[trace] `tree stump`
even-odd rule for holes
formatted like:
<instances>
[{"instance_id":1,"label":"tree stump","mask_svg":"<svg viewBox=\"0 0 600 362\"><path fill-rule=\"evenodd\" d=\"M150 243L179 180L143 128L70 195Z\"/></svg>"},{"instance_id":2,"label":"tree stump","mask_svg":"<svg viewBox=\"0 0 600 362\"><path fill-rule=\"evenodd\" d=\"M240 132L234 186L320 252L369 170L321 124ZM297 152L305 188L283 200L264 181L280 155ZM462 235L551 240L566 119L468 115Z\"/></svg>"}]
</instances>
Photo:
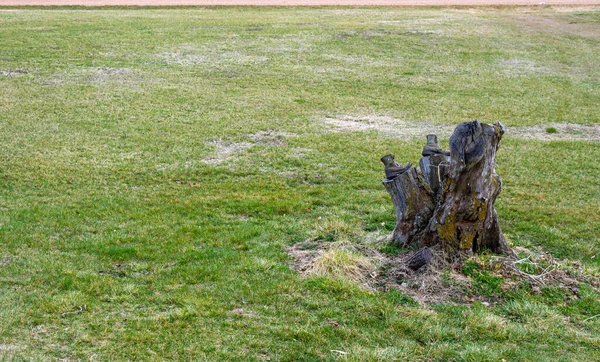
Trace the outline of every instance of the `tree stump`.
<instances>
[{"instance_id":1,"label":"tree stump","mask_svg":"<svg viewBox=\"0 0 600 362\"><path fill-rule=\"evenodd\" d=\"M493 125L483 124L475 120L458 125L450 139L450 153L443 151L437 143L437 135L427 135L428 144L423 148L423 157L419 163L419 169L407 165L407 169L400 172L392 172L396 164L391 155L387 156L386 170L386 180L382 181L391 198L396 212L396 226L392 235L392 242L400 246L418 245L422 247L440 244L447 253L453 253L465 251L478 252L485 248L497 253L508 254L512 252L502 234L494 204L501 190L501 180L495 171L495 157L505 128L499 123Z\"/></svg>"}]
</instances>

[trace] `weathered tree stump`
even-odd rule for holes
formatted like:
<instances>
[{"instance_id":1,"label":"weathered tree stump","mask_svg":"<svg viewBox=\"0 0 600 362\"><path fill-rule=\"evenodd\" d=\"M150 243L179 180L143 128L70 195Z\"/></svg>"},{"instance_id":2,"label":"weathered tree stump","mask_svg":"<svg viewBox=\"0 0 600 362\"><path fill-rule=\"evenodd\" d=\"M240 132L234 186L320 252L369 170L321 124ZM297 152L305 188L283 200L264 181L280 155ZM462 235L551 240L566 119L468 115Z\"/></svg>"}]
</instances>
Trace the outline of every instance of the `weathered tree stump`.
<instances>
[{"instance_id":1,"label":"weathered tree stump","mask_svg":"<svg viewBox=\"0 0 600 362\"><path fill-rule=\"evenodd\" d=\"M423 148L423 157L420 161L419 168L410 168L410 164L400 172L390 172L398 169L391 155L386 156L386 179L383 183L391 197L396 213L396 226L392 235L392 242L400 246L417 245L422 247L440 244L447 253L454 253L464 251L478 252L484 248L497 253L508 254L512 253L502 234L494 204L497 197L501 190L501 180L495 171L495 155L505 129L500 123L489 125L473 121L458 125L450 139L450 152L445 152L437 145L437 135L427 135L428 144Z\"/></svg>"}]
</instances>

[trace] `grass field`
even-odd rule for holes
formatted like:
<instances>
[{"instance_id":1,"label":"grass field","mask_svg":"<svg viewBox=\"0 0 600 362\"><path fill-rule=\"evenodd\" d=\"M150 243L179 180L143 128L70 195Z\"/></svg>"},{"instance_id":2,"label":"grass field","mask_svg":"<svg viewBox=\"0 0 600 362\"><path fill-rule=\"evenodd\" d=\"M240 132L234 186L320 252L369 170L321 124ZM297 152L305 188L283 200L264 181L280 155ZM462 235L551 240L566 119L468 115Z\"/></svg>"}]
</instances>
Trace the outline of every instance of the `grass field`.
<instances>
[{"instance_id":1,"label":"grass field","mask_svg":"<svg viewBox=\"0 0 600 362\"><path fill-rule=\"evenodd\" d=\"M488 123L500 121L509 128L498 155L497 171L505 181L497 205L504 232L511 245L550 254L591 278L600 276L600 49L600 8L233 8L167 9L0 9L0 360L324 360L591 361L600 359L600 296L597 286L583 282L576 293L550 284L536 289L523 282L500 293L503 282L476 257L463 268L480 294L492 295L492 305L448 303L420 305L398 291L380 292L365 288L341 275L302 276L292 269L286 248L303 241L360 244L393 230L394 210L381 182L384 172L378 158L391 151L400 161L417 163L424 139L406 131L406 124L419 125L424 131L475 119ZM526 134L546 127L551 140L527 139ZM383 123L397 132L377 130ZM566 122L583 128L560 128ZM446 146L449 133L439 135Z\"/></svg>"}]
</instances>

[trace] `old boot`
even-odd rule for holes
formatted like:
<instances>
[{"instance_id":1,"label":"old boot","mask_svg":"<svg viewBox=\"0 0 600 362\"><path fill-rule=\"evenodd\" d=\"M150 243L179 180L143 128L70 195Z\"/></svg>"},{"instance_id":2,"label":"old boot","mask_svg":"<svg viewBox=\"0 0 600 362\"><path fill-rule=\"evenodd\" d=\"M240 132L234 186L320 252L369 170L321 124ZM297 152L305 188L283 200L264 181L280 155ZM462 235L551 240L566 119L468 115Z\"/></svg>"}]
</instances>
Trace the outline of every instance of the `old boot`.
<instances>
[{"instance_id":1,"label":"old boot","mask_svg":"<svg viewBox=\"0 0 600 362\"><path fill-rule=\"evenodd\" d=\"M403 166L399 165L399 166L386 167L385 169L386 179L391 180L405 172L410 169L412 165L411 164L410 162L407 162L407 164Z\"/></svg>"},{"instance_id":2,"label":"old boot","mask_svg":"<svg viewBox=\"0 0 600 362\"><path fill-rule=\"evenodd\" d=\"M394 159L394 155L390 154L389 154L387 155L386 155L381 158L381 162L383 163L385 168L391 167L400 166Z\"/></svg>"},{"instance_id":3,"label":"old boot","mask_svg":"<svg viewBox=\"0 0 600 362\"><path fill-rule=\"evenodd\" d=\"M427 140L427 144L424 147L422 152L422 156L427 157L425 156L430 156L436 154L440 154L444 153L442 149L438 144L437 135L431 134L426 136Z\"/></svg>"},{"instance_id":4,"label":"old boot","mask_svg":"<svg viewBox=\"0 0 600 362\"><path fill-rule=\"evenodd\" d=\"M381 160L385 167L385 171L386 179L390 180L407 171L411 166L410 162L403 166L394 161L394 155L389 154L381 158Z\"/></svg>"}]
</instances>

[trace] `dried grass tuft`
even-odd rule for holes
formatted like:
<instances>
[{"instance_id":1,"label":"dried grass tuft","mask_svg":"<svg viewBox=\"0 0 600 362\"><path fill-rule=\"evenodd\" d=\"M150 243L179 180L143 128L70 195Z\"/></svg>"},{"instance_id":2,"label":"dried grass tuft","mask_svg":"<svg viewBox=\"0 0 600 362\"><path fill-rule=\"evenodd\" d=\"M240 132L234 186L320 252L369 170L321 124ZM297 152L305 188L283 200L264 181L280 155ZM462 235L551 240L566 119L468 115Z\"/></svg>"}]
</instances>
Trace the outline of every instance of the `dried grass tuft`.
<instances>
[{"instance_id":1,"label":"dried grass tuft","mask_svg":"<svg viewBox=\"0 0 600 362\"><path fill-rule=\"evenodd\" d=\"M336 278L340 278L352 281L357 283L364 284L368 283L369 277L376 269L376 264L366 257L357 253L351 251L339 249L331 249L324 252L314 260L312 268L312 274L322 276L331 276Z\"/></svg>"}]
</instances>

